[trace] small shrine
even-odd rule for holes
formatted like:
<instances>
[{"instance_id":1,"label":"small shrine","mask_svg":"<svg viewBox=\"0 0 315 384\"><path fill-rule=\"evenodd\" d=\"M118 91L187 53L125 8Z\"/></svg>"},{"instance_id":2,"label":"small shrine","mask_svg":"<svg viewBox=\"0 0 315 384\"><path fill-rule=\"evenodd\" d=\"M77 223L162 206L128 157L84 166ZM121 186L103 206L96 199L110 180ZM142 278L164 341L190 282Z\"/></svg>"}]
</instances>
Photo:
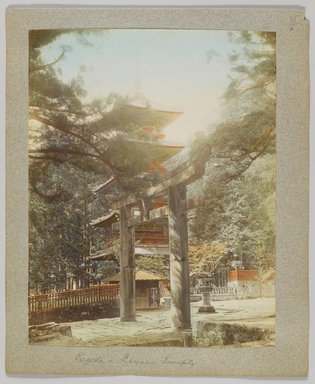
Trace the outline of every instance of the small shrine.
<instances>
[{"instance_id":1,"label":"small shrine","mask_svg":"<svg viewBox=\"0 0 315 384\"><path fill-rule=\"evenodd\" d=\"M136 309L152 309L160 307L160 303L162 284L167 285L169 280L166 277L153 273L139 269L137 269L135 273L136 304ZM108 284L119 284L121 277L119 273L105 279L101 283Z\"/></svg>"}]
</instances>

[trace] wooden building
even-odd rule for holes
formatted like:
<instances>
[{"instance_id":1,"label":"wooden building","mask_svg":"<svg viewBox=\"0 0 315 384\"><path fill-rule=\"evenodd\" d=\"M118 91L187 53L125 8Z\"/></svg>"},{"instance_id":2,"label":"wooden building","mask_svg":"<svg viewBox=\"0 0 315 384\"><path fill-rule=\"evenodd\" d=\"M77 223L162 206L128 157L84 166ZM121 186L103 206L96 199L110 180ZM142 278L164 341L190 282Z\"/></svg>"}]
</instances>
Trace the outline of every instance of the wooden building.
<instances>
[{"instance_id":1,"label":"wooden building","mask_svg":"<svg viewBox=\"0 0 315 384\"><path fill-rule=\"evenodd\" d=\"M160 304L161 290L161 284L167 282L168 280L166 277L156 274L139 269L135 273L136 295L136 309L148 309L159 308ZM108 283L115 284L120 284L120 273L115 275L105 279L101 282L108 285Z\"/></svg>"},{"instance_id":2,"label":"wooden building","mask_svg":"<svg viewBox=\"0 0 315 384\"><path fill-rule=\"evenodd\" d=\"M152 222L141 223L135 227L135 243L138 247L155 249L153 248L157 248L156 254L163 254L164 250L168 254L169 235L168 234L168 222L167 218L161 218L161 219L152 221ZM118 239L119 237L119 226L120 216L119 212L115 210L111 210L109 213L91 222L91 225L98 228L111 228L111 240ZM167 205L167 201L164 199L159 199L157 203L153 203L155 208L159 208ZM132 214L137 217L135 213Z\"/></svg>"}]
</instances>

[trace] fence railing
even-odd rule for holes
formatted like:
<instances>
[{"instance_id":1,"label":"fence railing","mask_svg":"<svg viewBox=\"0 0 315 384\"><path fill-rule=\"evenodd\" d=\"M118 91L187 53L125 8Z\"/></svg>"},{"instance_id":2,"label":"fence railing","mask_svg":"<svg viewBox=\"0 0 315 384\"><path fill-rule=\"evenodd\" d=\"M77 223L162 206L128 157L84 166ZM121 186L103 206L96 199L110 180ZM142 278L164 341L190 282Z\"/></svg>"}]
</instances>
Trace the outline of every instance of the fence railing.
<instances>
[{"instance_id":1,"label":"fence railing","mask_svg":"<svg viewBox=\"0 0 315 384\"><path fill-rule=\"evenodd\" d=\"M88 304L100 303L113 300L119 298L119 288L118 284L108 284L106 285L101 285L88 288L72 290L60 292L52 292L45 294L36 295L28 297L29 312L45 312L57 309L78 306Z\"/></svg>"},{"instance_id":2,"label":"fence railing","mask_svg":"<svg viewBox=\"0 0 315 384\"><path fill-rule=\"evenodd\" d=\"M211 294L215 295L216 294L232 294L236 292L234 288L230 287L211 287L210 290ZM200 287L191 287L190 289L190 293L193 294L201 294L202 290L201 291Z\"/></svg>"},{"instance_id":3,"label":"fence railing","mask_svg":"<svg viewBox=\"0 0 315 384\"><path fill-rule=\"evenodd\" d=\"M212 291L213 294L232 294L236 292L234 288L230 287L214 287Z\"/></svg>"}]
</instances>

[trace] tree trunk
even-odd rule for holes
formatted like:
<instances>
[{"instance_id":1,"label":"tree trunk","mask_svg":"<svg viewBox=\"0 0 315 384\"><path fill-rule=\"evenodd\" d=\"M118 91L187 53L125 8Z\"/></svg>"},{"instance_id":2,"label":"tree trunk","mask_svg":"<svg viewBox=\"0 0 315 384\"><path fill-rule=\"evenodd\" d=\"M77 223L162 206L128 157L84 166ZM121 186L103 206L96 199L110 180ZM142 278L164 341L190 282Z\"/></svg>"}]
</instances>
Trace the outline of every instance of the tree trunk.
<instances>
[{"instance_id":1,"label":"tree trunk","mask_svg":"<svg viewBox=\"0 0 315 384\"><path fill-rule=\"evenodd\" d=\"M259 279L259 293L261 299L263 296L263 283L262 281L263 271L259 270L258 272L260 273L258 273Z\"/></svg>"}]
</instances>

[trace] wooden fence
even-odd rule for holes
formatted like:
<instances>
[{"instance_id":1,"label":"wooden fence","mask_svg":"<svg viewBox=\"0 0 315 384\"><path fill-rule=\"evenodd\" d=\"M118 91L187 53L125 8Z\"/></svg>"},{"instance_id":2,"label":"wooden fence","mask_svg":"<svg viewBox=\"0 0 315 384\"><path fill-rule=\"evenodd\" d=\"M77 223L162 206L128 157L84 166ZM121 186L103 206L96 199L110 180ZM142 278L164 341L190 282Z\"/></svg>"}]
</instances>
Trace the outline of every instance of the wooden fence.
<instances>
[{"instance_id":1,"label":"wooden fence","mask_svg":"<svg viewBox=\"0 0 315 384\"><path fill-rule=\"evenodd\" d=\"M210 300L213 301L234 300L238 299L237 292L234 288L230 287L212 287L210 291ZM191 287L190 290L190 300L193 302L199 301L202 299L202 295L200 287Z\"/></svg>"},{"instance_id":2,"label":"wooden fence","mask_svg":"<svg viewBox=\"0 0 315 384\"><path fill-rule=\"evenodd\" d=\"M234 288L230 287L209 287L209 292L214 295L217 294L232 294L236 292L236 291ZM190 287L190 293L193 294L201 294L202 289L201 291L200 287Z\"/></svg>"},{"instance_id":3,"label":"wooden fence","mask_svg":"<svg viewBox=\"0 0 315 384\"><path fill-rule=\"evenodd\" d=\"M52 292L45 294L36 295L28 297L29 311L31 313L52 311L56 309L67 308L81 305L103 303L103 302L115 300L119 297L119 288L118 284L109 284L105 285L101 285L83 289L79 289L60 292Z\"/></svg>"}]
</instances>

